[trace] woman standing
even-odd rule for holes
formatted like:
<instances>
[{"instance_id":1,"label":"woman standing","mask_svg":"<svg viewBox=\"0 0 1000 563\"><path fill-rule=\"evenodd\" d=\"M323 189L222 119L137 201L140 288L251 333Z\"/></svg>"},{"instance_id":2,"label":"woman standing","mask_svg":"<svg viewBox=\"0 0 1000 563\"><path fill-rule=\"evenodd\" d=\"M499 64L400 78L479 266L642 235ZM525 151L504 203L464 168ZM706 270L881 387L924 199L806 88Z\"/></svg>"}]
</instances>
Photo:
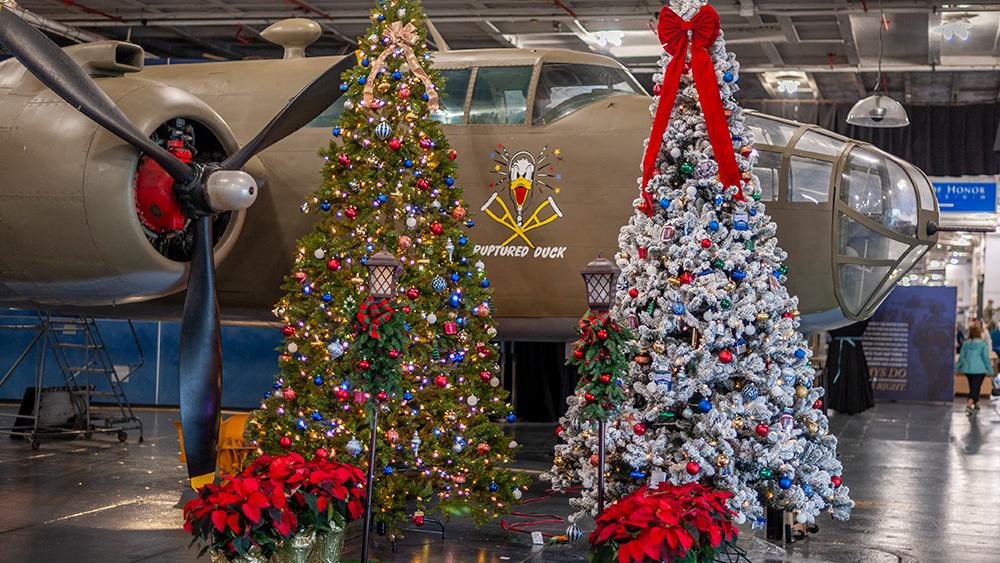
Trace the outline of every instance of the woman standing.
<instances>
[{"instance_id":1,"label":"woman standing","mask_svg":"<svg viewBox=\"0 0 1000 563\"><path fill-rule=\"evenodd\" d=\"M970 389L968 397L966 412L969 416L973 416L979 409L980 390L985 376L992 377L994 373L991 360L989 347L983 337L983 331L979 323L973 322L968 330L968 338L963 342L956 370L959 374L963 374L967 377Z\"/></svg>"}]
</instances>

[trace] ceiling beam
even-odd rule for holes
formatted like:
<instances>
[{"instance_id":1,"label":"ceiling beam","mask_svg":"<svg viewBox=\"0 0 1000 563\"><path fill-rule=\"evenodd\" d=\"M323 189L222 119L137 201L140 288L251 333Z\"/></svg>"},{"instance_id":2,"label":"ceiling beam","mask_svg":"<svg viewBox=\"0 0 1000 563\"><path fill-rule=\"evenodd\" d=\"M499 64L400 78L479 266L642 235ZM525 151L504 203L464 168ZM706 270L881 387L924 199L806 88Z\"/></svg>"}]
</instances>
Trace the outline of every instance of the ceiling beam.
<instances>
[{"instance_id":1,"label":"ceiling beam","mask_svg":"<svg viewBox=\"0 0 1000 563\"><path fill-rule=\"evenodd\" d=\"M760 45L771 64L778 66L784 66L785 64L784 60L777 48L773 42L764 41L760 43ZM765 25L760 16L755 15L747 18L748 22L753 25L761 26Z\"/></svg>"},{"instance_id":2,"label":"ceiling beam","mask_svg":"<svg viewBox=\"0 0 1000 563\"><path fill-rule=\"evenodd\" d=\"M845 53L849 64L855 66L861 65L860 56L855 37L850 15L844 12L838 11L836 16L839 30L841 37L844 42ZM846 5L846 0L837 0L837 8Z\"/></svg>"},{"instance_id":3,"label":"ceiling beam","mask_svg":"<svg viewBox=\"0 0 1000 563\"><path fill-rule=\"evenodd\" d=\"M777 20L789 43L800 43L800 38L798 32L791 17L785 16L779 16Z\"/></svg>"},{"instance_id":4,"label":"ceiling beam","mask_svg":"<svg viewBox=\"0 0 1000 563\"><path fill-rule=\"evenodd\" d=\"M928 37L928 64L934 66L941 64L941 50L942 34L939 29L942 22L942 16L940 12L933 12L928 14L928 25L927 29Z\"/></svg>"}]
</instances>

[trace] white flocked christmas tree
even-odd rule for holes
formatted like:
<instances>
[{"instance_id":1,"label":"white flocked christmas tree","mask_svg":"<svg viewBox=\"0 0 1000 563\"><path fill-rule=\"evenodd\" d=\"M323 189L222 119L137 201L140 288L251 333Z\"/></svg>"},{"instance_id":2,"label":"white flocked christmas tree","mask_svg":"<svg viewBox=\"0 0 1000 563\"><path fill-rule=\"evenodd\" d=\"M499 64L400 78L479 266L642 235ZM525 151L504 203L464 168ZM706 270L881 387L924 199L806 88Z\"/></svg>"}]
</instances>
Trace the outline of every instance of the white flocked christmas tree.
<instances>
[{"instance_id":1,"label":"white flocked christmas tree","mask_svg":"<svg viewBox=\"0 0 1000 563\"><path fill-rule=\"evenodd\" d=\"M786 293L786 253L777 246L776 227L759 199L760 187L752 172L757 155L741 109L732 98L738 89L738 64L720 34L704 46L714 68L714 77L739 173L738 185L724 185L701 101L706 88L696 88L697 62L687 55L663 141L647 174L646 194L635 201L637 211L620 232L617 264L622 270L613 317L634 329L638 353L625 380L632 383L623 409L609 422L607 436L607 497L613 501L644 485L662 480L677 484L697 481L734 494L730 502L737 523L762 519L765 505L798 512L799 522L812 522L825 509L838 519L848 519L853 504L840 478L842 466L836 455L837 439L830 432L822 407L823 388L815 387L810 348L798 328L797 299ZM573 519L596 512L596 465L592 461L597 449L596 425L578 419L579 398L570 397L570 408L561 423L553 470L546 474L557 490L582 482L583 497L571 501L578 510ZM668 6L683 22L706 18L705 0L671 0ZM664 54L653 93L660 94L672 55ZM655 115L660 95L656 95L651 110ZM698 39L683 29L694 45Z\"/></svg>"}]
</instances>

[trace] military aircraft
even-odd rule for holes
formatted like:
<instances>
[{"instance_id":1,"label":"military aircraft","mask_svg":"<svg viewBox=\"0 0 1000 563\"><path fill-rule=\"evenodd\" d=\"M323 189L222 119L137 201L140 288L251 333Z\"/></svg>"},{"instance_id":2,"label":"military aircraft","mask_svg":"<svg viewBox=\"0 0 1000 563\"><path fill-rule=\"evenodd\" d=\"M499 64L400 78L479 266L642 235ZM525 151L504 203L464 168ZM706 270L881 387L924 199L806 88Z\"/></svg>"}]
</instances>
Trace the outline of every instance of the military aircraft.
<instances>
[{"instance_id":1,"label":"military aircraft","mask_svg":"<svg viewBox=\"0 0 1000 563\"><path fill-rule=\"evenodd\" d=\"M308 19L281 22L262 34L286 48L285 59L144 67L141 47L114 40L59 49L8 9L0 13L0 40L18 59L0 62L0 302L11 306L78 311L108 317L182 318L182 417L191 477L206 475L213 466L219 391L218 299L224 320L267 321L299 239L312 222L301 210L320 181L318 149L330 142L333 121L351 102L340 97L339 74L354 63L353 56L306 58L303 50L320 32ZM439 52L434 63L446 79L438 118L458 155L460 179L469 206L480 211L468 236L483 257L495 287L495 305L502 339L567 338L584 305L578 271L598 253L615 254L618 230L633 211L643 141L649 132L649 96L621 64L600 55L559 50L496 49ZM767 208L779 225L779 240L789 254L789 290L799 296L803 322L812 328L829 327L868 317L907 270L936 242L937 204L928 179L918 169L873 147L817 128L750 112L748 120L756 138Z\"/></svg>"}]
</instances>

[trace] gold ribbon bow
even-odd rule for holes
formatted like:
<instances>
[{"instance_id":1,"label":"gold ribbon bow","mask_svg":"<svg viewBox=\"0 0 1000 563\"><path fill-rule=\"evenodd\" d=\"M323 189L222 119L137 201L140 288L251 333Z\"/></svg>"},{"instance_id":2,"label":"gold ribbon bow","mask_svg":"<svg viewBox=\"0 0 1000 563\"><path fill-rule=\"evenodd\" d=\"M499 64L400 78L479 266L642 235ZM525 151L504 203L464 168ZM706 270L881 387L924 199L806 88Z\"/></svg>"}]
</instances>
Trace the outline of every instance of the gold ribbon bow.
<instances>
[{"instance_id":1,"label":"gold ribbon bow","mask_svg":"<svg viewBox=\"0 0 1000 563\"><path fill-rule=\"evenodd\" d=\"M378 56L372 64L371 69L363 90L363 100L366 107L373 108L374 96L373 91L376 78L379 71L388 57L397 47L401 49L412 73L423 82L428 98L428 107L430 111L436 111L439 107L438 96L433 82L418 60L412 46L418 41L417 27L412 23L408 23L404 26L402 22L391 22L388 27L387 35L390 39L390 43L386 47Z\"/></svg>"}]
</instances>

